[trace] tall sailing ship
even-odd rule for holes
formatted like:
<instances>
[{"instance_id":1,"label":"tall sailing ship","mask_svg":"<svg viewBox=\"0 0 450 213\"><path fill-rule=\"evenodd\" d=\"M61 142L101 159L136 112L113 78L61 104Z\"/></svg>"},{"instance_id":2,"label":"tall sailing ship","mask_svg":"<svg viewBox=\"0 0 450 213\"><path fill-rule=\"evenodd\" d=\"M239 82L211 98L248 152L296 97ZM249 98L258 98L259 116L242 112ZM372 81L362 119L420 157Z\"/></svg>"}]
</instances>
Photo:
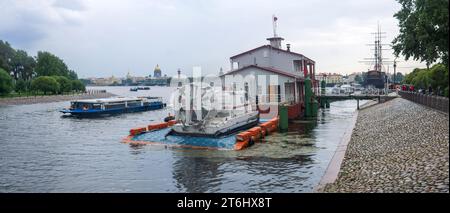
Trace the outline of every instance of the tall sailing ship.
<instances>
[{"instance_id":1,"label":"tall sailing ship","mask_svg":"<svg viewBox=\"0 0 450 213\"><path fill-rule=\"evenodd\" d=\"M367 88L376 88L381 89L385 88L385 86L387 82L387 76L383 66L384 61L383 60L388 58L383 58L382 54L383 46L388 44L382 44L381 42L382 34L386 33L380 31L380 26L378 26L378 28L377 32L372 34L375 34L375 40L374 44L370 44L368 45L374 46L374 58L365 58L369 61L362 61L369 63L373 65L372 69L368 71L366 76L364 80L363 86Z\"/></svg>"}]
</instances>

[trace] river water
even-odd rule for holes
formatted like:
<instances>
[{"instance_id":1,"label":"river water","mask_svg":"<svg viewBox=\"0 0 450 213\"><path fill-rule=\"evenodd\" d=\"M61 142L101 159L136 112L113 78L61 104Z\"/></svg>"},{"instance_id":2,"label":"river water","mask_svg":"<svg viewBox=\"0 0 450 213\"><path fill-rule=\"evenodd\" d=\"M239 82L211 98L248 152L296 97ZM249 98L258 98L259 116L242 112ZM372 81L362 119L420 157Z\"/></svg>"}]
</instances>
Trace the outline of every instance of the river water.
<instances>
[{"instance_id":1,"label":"river water","mask_svg":"<svg viewBox=\"0 0 450 213\"><path fill-rule=\"evenodd\" d=\"M319 111L319 116L316 120L291 123L287 133L276 133L266 138L267 142L257 144L243 151L219 150L195 150L175 148L169 148L162 146L132 146L119 142L127 135L130 128L141 126L162 120L170 111L169 107L163 110L125 114L111 117L91 119L63 118L58 110L69 105L69 102L63 102L10 106L0 106L0 192L311 192L320 180L338 144L350 122L356 108L356 101L340 101L331 103L331 108ZM137 91L138 95L163 96L167 101L172 90L167 87L153 87L148 91ZM105 89L109 92L119 95L137 95L136 92L130 92L128 87L104 87L95 89Z\"/></svg>"}]
</instances>

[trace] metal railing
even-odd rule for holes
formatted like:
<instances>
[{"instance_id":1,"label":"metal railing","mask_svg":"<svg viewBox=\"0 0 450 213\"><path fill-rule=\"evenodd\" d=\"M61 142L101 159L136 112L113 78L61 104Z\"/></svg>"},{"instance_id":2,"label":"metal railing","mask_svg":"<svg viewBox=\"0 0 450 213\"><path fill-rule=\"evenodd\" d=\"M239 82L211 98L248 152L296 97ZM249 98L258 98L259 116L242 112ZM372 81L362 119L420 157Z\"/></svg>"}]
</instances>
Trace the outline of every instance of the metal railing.
<instances>
[{"instance_id":1,"label":"metal railing","mask_svg":"<svg viewBox=\"0 0 450 213\"><path fill-rule=\"evenodd\" d=\"M448 114L449 112L449 98L439 96L435 96L424 94L414 92L404 91L399 91L398 94L403 98L412 101L416 103L421 104Z\"/></svg>"}]
</instances>

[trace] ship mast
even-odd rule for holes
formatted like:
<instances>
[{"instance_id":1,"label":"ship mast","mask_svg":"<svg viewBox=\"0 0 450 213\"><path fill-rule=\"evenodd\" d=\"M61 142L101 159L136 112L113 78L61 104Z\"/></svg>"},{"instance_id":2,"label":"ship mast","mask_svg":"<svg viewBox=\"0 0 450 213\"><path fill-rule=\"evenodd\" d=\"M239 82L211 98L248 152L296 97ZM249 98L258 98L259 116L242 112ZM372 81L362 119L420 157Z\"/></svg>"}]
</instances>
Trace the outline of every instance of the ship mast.
<instances>
[{"instance_id":1,"label":"ship mast","mask_svg":"<svg viewBox=\"0 0 450 213\"><path fill-rule=\"evenodd\" d=\"M364 60L359 62L365 63L371 65L373 65L373 70L375 71L382 72L386 69L384 69L384 64L392 63L392 61L388 61L387 62L388 58L383 58L382 50L390 50L382 47L386 46L390 46L390 44L385 44L381 42L382 38L386 38L385 33L386 35L386 32L382 32L379 23L378 23L377 27L377 31L371 34L375 35L374 44L366 44L369 46L374 46L374 57L372 58L364 58Z\"/></svg>"}]
</instances>

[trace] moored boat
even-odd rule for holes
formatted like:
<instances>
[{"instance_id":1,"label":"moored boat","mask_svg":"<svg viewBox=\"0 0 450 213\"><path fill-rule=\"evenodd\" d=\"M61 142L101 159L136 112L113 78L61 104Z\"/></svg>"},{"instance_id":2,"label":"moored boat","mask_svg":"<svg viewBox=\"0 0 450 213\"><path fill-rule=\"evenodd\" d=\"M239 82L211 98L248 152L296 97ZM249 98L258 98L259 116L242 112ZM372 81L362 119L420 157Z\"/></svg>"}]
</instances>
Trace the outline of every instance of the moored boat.
<instances>
[{"instance_id":1,"label":"moored boat","mask_svg":"<svg viewBox=\"0 0 450 213\"><path fill-rule=\"evenodd\" d=\"M180 89L180 95L178 98L180 105L175 116L177 123L172 127L172 131L168 134L177 135L181 135L205 137L220 137L232 134L242 130L256 126L259 122L259 112L253 108L247 99L248 97L245 92L231 91L221 91L221 88L216 88L208 86L191 84ZM181 95L187 91L197 91L201 94L201 100L197 101L191 98L189 94ZM228 104L233 103L233 105Z\"/></svg>"},{"instance_id":2,"label":"moored boat","mask_svg":"<svg viewBox=\"0 0 450 213\"><path fill-rule=\"evenodd\" d=\"M88 117L95 116L100 116L116 114L125 113L146 111L160 109L164 108L166 105L160 97L114 97L116 98L93 99L72 101L69 109L64 109L59 111L65 114L70 114L74 116Z\"/></svg>"},{"instance_id":3,"label":"moored boat","mask_svg":"<svg viewBox=\"0 0 450 213\"><path fill-rule=\"evenodd\" d=\"M136 89L141 90L150 90L150 87L146 86L142 87L139 87Z\"/></svg>"}]
</instances>

